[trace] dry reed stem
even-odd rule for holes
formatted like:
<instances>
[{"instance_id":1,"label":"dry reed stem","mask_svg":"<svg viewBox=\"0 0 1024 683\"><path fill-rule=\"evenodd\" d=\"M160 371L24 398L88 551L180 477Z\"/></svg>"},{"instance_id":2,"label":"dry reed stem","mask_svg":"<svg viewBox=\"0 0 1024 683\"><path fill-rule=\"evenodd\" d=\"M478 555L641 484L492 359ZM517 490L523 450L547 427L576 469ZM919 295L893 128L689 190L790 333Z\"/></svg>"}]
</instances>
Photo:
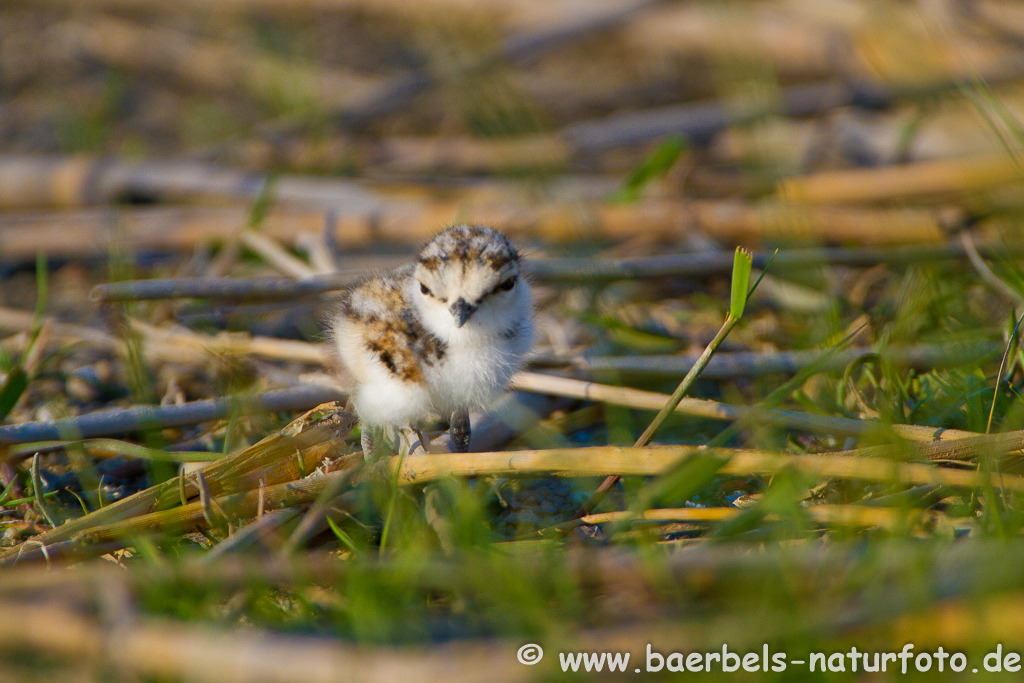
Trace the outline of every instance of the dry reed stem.
<instances>
[{"instance_id":1,"label":"dry reed stem","mask_svg":"<svg viewBox=\"0 0 1024 683\"><path fill-rule=\"evenodd\" d=\"M814 521L842 526L871 527L889 528L904 523L920 524L932 520L935 516L927 511L872 507L860 505L811 505L801 509ZM744 512L743 508L729 507L691 508L651 509L636 513L625 511L590 514L579 519L579 523L587 525L641 521L668 522L718 522L732 519Z\"/></svg>"},{"instance_id":2,"label":"dry reed stem","mask_svg":"<svg viewBox=\"0 0 1024 683\"><path fill-rule=\"evenodd\" d=\"M294 197L290 205L276 205L261 223L261 233L291 244L298 236L322 234L326 210L337 210L333 240L341 249L355 249L383 242L418 245L434 236L439 228L456 220L499 226L511 236L540 237L555 242L600 238L624 239L642 232L675 239L687 232L691 215L676 202L649 201L634 205L554 203L527 206L515 203L477 203L462 201L427 201L381 195L378 206L362 200L344 203L345 187L333 188L331 180L317 180L324 197ZM248 209L229 207L152 207L144 208L92 209L54 213L19 213L0 216L0 249L11 258L32 259L40 248L57 257L105 256L113 239L111 216L116 215L125 246L137 249L190 251L200 245L230 239L248 218ZM33 159L32 164L43 166L34 182L31 172L19 170L16 160L0 161L0 183L8 179L30 186L22 192L6 197L0 185L0 207L8 210L58 206L82 207L104 201L103 196L91 200L75 198L86 188L61 188L48 176L64 169L51 170L43 161ZM189 186L189 193L233 197L225 191L219 195L216 187ZM742 217L725 214L718 217L731 232ZM713 234L720 225L711 222L694 226ZM235 193L236 200L247 201L253 198Z\"/></svg>"},{"instance_id":3,"label":"dry reed stem","mask_svg":"<svg viewBox=\"0 0 1024 683\"><path fill-rule=\"evenodd\" d=\"M0 638L16 649L99 663L130 676L215 683L334 683L341 681L381 682L412 681L459 683L484 680L499 683L533 680L533 675L527 666L493 666L495 656L514 655L517 645L490 642L409 647L379 647L371 649L320 637L279 634L250 628L242 632L209 626L197 627L149 617L121 618L105 621L53 603L29 604L7 601L0 606L6 619L0 620Z\"/></svg>"},{"instance_id":4,"label":"dry reed stem","mask_svg":"<svg viewBox=\"0 0 1024 683\"><path fill-rule=\"evenodd\" d=\"M328 345L226 332L213 336L194 332L184 327L162 328L134 319L128 319L130 327L143 337L143 356L150 362L167 362L205 366L212 357L222 354L252 356L278 360L298 361L318 365L325 365L329 362L330 354ZM43 320L51 326L53 341L61 343L86 342L97 348L118 353L124 353L124 341L97 329L77 324L61 323L46 316ZM26 331L33 328L33 312L0 307L0 331Z\"/></svg>"},{"instance_id":5,"label":"dry reed stem","mask_svg":"<svg viewBox=\"0 0 1024 683\"><path fill-rule=\"evenodd\" d=\"M812 74L824 75L841 66L837 63L834 29L826 23L813 21L797 12L780 12L779 7L755 4L732 8L701 4L663 6L633 21L624 31L624 39L631 48L650 57L670 55L680 58L756 59L758 63L767 62L776 69L805 76Z\"/></svg>"},{"instance_id":6,"label":"dry reed stem","mask_svg":"<svg viewBox=\"0 0 1024 683\"><path fill-rule=\"evenodd\" d=\"M244 230L239 234L239 239L242 244L260 256L268 263L287 276L297 279L309 278L317 275L316 271L305 262L291 254L272 238L252 230Z\"/></svg>"},{"instance_id":7,"label":"dry reed stem","mask_svg":"<svg viewBox=\"0 0 1024 683\"><path fill-rule=\"evenodd\" d=\"M355 418L332 403L308 412L281 430L237 454L223 458L201 468L212 495L217 496L245 491L258 487L261 479L269 486L295 480L312 472L326 459L343 456L346 447L345 438L355 424ZM186 499L198 496L199 490L193 480L180 481L176 479L146 489L53 529L32 539L38 544L49 545L70 540L88 529L180 505L182 493ZM20 546L0 552L0 563L16 562Z\"/></svg>"},{"instance_id":8,"label":"dry reed stem","mask_svg":"<svg viewBox=\"0 0 1024 683\"><path fill-rule=\"evenodd\" d=\"M268 185L269 177L201 162L187 161L130 161L107 158L40 156L0 156L0 208L9 209L47 207L73 208L109 203L126 194L165 199L215 198L249 203L259 198ZM271 189L271 200L324 209L334 208L368 219L377 211L407 209L419 204L396 197L387 197L356 181L288 175L275 180ZM241 221L220 226L220 231L233 231L248 222L244 213ZM109 221L114 214L109 209L101 213ZM70 236L73 230L65 223L65 235Z\"/></svg>"},{"instance_id":9,"label":"dry reed stem","mask_svg":"<svg viewBox=\"0 0 1024 683\"><path fill-rule=\"evenodd\" d=\"M210 277L150 279L101 284L94 287L90 296L97 301L132 301L150 299L194 298L244 301L294 299L347 289L360 277L373 273L382 265L388 267L404 265L410 257L384 258L384 264L374 263L375 267L325 273L298 282L273 278L232 278ZM658 278L705 277L728 273L732 266L730 252L713 251L616 259L570 258L532 259L525 262L525 271L532 280L548 283L588 284L631 279ZM870 266L887 263L931 262L965 257L963 245L946 244L880 248L793 249L778 253L774 261L776 269L799 268L814 268L824 265ZM753 255L755 267L763 267L773 255L761 253ZM1014 255L1024 254L1024 248L1010 245L1002 252ZM300 243L318 239L306 234L295 240ZM814 294L816 300L825 300Z\"/></svg>"},{"instance_id":10,"label":"dry reed stem","mask_svg":"<svg viewBox=\"0 0 1024 683\"><path fill-rule=\"evenodd\" d=\"M698 417L733 421L751 414L777 425L814 432L838 435L858 436L877 431L889 430L905 439L924 442L946 439L959 439L977 435L966 431L897 424L885 425L877 422L781 410L764 410L742 406L734 406L704 399L684 398L675 409L677 413ZM513 379L512 387L518 390L575 398L646 410L661 410L670 396L666 394L620 387L532 372L520 372Z\"/></svg>"},{"instance_id":11,"label":"dry reed stem","mask_svg":"<svg viewBox=\"0 0 1024 683\"><path fill-rule=\"evenodd\" d=\"M969 344L959 343L923 344L910 346L894 345L886 347L881 353L866 347L841 349L831 352L816 350L805 350L770 352L717 352L700 375L705 379L717 379L775 374L794 374L814 363L821 372L842 372L853 362L862 357L875 354L895 366L929 370L945 366L965 366L986 360L1003 350L1005 344L994 341ZM692 354L682 355L675 354L638 356L606 356L569 358L565 361L584 371L611 371L649 376L676 376L687 371L698 357Z\"/></svg>"},{"instance_id":12,"label":"dry reed stem","mask_svg":"<svg viewBox=\"0 0 1024 683\"><path fill-rule=\"evenodd\" d=\"M909 458L934 461L955 460L969 461L984 455L995 455L1024 450L1024 430L1018 431L990 434L973 434L960 438L923 443L885 444L841 452L840 455L852 455L876 457L895 457L905 459Z\"/></svg>"},{"instance_id":13,"label":"dry reed stem","mask_svg":"<svg viewBox=\"0 0 1024 683\"><path fill-rule=\"evenodd\" d=\"M335 272L332 267L314 277L298 282L273 278L230 278L215 277L159 278L100 284L92 288L91 297L98 301L133 301L151 299L195 298L239 301L293 299L343 290L351 286L358 278L375 272L372 267ZM572 258L530 259L525 262L525 271L532 280L547 283L586 284L629 279L676 277L704 277L729 273L731 255L725 250L615 259ZM888 263L931 261L963 257L962 250L951 245L884 248L788 249L774 256L777 268L799 268L818 267L824 264L866 266ZM754 266L762 268L773 255L754 254ZM387 266L405 265L410 256L384 260ZM311 235L300 235L295 241L300 244L320 241Z\"/></svg>"},{"instance_id":14,"label":"dry reed stem","mask_svg":"<svg viewBox=\"0 0 1024 683\"><path fill-rule=\"evenodd\" d=\"M197 363L201 365L209 361L211 357L223 354L228 355L253 356L277 360L295 361L317 365L328 365L331 357L330 345L225 332L214 335L198 333L184 327L169 328L156 326L134 319L129 319L132 329L140 333L144 338L143 353L147 353L146 347L151 344L155 347L150 353L155 360Z\"/></svg>"},{"instance_id":15,"label":"dry reed stem","mask_svg":"<svg viewBox=\"0 0 1024 683\"><path fill-rule=\"evenodd\" d=\"M565 140L554 134L534 134L510 139L483 139L464 137L443 137L417 138L409 137L387 138L363 150L372 166L384 167L394 172L410 175L442 171L446 172L479 173L528 168L562 168L572 161L573 151Z\"/></svg>"},{"instance_id":16,"label":"dry reed stem","mask_svg":"<svg viewBox=\"0 0 1024 683\"><path fill-rule=\"evenodd\" d=\"M726 475L769 475L791 470L814 476L909 484L928 484L964 488L991 486L1009 491L1024 492L1024 477L1016 475L992 475L987 478L977 472L858 456L847 454L794 455L754 450L709 448L690 446L659 446L642 448L604 447L462 454L436 454L425 456L406 456L403 462L396 457L391 460L391 469L401 467L397 474L400 485L421 485L447 476L554 477L654 476L664 474L688 457L711 456L722 458L725 462L719 472Z\"/></svg>"},{"instance_id":17,"label":"dry reed stem","mask_svg":"<svg viewBox=\"0 0 1024 683\"><path fill-rule=\"evenodd\" d=\"M334 466L350 468L322 476L304 478L264 487L261 492L258 487L231 495L216 497L214 508L220 508L229 520L255 518L262 494L264 509L277 510L312 503L328 487L340 487L351 478L351 468L362 462L362 453L341 456L342 463ZM210 527L210 522L201 501L182 506L137 516L128 519L94 527L75 536L74 541L90 545L118 541L130 543L134 536L156 533L171 534L182 534L195 527Z\"/></svg>"},{"instance_id":18,"label":"dry reed stem","mask_svg":"<svg viewBox=\"0 0 1024 683\"><path fill-rule=\"evenodd\" d=\"M330 386L316 385L301 385L290 389L274 390L250 396L223 397L162 406L143 405L125 408L103 410L74 417L61 418L57 420L0 425L0 447L41 442L69 441L114 435L136 434L154 430L184 426L225 419L231 416L304 411L324 403L346 399L346 393ZM25 455L17 449L4 449L0 453L0 464L9 458Z\"/></svg>"},{"instance_id":19,"label":"dry reed stem","mask_svg":"<svg viewBox=\"0 0 1024 683\"><path fill-rule=\"evenodd\" d=\"M996 186L1021 182L1020 170L1014 160L1004 155L989 157L959 160L926 161L896 166L821 172L817 174L786 180L779 184L778 193L785 200L799 204L842 204L921 199L981 191Z\"/></svg>"},{"instance_id":20,"label":"dry reed stem","mask_svg":"<svg viewBox=\"0 0 1024 683\"><path fill-rule=\"evenodd\" d=\"M961 223L963 214L959 209L906 208L876 209L825 205L841 203L837 201L809 203L765 201L757 204L715 201L692 202L693 226L710 237L730 243L748 244L766 241L805 241L813 243L878 245L923 244L939 244L946 241L946 227Z\"/></svg>"},{"instance_id":21,"label":"dry reed stem","mask_svg":"<svg viewBox=\"0 0 1024 683\"><path fill-rule=\"evenodd\" d=\"M44 317L42 321L50 326L50 339L55 342L64 343L71 343L84 341L99 349L119 352L123 350L123 342L101 330L89 326L70 323L61 323L49 317ZM7 332L26 332L33 329L34 315L33 311L0 307L0 331Z\"/></svg>"},{"instance_id":22,"label":"dry reed stem","mask_svg":"<svg viewBox=\"0 0 1024 683\"><path fill-rule=\"evenodd\" d=\"M183 11L198 11L214 15L262 14L267 13L289 16L317 17L321 12L360 12L396 20L421 20L426 16L450 16L484 17L494 21L507 22L512 26L529 27L546 24L567 12L578 9L577 3L539 3L532 0L507 0L498 6L480 3L475 0L424 0L414 3L403 0L222 0L216 4L201 0L185 0L179 4L170 5L159 0L70 0L51 3L63 7L70 5L86 9L168 13L173 14Z\"/></svg>"},{"instance_id":23,"label":"dry reed stem","mask_svg":"<svg viewBox=\"0 0 1024 683\"><path fill-rule=\"evenodd\" d=\"M793 205L785 202L750 203L713 200L685 202L652 199L634 204L608 204L598 201L533 203L468 194L453 201L400 195L351 181L287 175L273 183L273 198L278 202L261 224L261 233L290 244L301 234L315 235L323 233L325 210L335 210L334 242L344 249L388 241L414 245L431 238L440 227L455 220L499 226L516 237L540 237L556 243L584 238L623 239L642 234L676 240L694 230L723 241L752 243L776 239L885 245L944 242L946 228L963 220L961 210L922 208L896 209ZM0 208L9 210L51 207L76 208L105 203L126 192L167 199L207 198L249 202L256 198L267 179L207 164L179 161L129 163L58 157L0 157ZM209 241L230 239L248 220L246 208L153 207L7 215L0 222L0 249L13 257L30 258L42 247L57 255L105 254L112 240L111 219L116 215L119 234L128 246L138 249L190 250Z\"/></svg>"},{"instance_id":24,"label":"dry reed stem","mask_svg":"<svg viewBox=\"0 0 1024 683\"><path fill-rule=\"evenodd\" d=\"M164 26L155 28L107 16L93 17L83 21L76 21L65 26L66 37L92 58L111 65L132 70L142 69L169 73L186 83L221 92L239 90L268 99L275 97L274 87L286 79L296 83L305 84L320 101L332 108L343 108L350 103L369 96L382 85L383 79L363 76L334 67L326 68L313 63L281 60L257 49L245 49L233 44L206 39L200 39Z\"/></svg>"}]
</instances>

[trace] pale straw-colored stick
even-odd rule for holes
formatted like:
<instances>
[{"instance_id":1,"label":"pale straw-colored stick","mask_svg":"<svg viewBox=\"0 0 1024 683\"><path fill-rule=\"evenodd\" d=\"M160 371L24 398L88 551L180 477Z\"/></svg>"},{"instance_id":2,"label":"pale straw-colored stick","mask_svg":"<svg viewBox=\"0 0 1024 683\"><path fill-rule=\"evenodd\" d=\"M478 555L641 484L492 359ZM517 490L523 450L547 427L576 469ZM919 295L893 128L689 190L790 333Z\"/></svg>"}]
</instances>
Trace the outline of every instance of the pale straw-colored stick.
<instances>
[{"instance_id":1,"label":"pale straw-colored stick","mask_svg":"<svg viewBox=\"0 0 1024 683\"><path fill-rule=\"evenodd\" d=\"M656 476L669 471L686 457L713 456L726 460L719 472L725 475L773 474L786 470L793 470L813 476L909 484L924 484L971 488L990 485L1008 490L1024 492L1024 477L1017 475L993 475L988 478L974 471L948 468L853 455L856 451L838 454L794 455L782 453L741 449L715 449L693 446L652 446L641 448L603 446L586 448L459 454L434 454L391 459L391 468L402 467L397 477L400 485L419 485L450 476L540 477Z\"/></svg>"},{"instance_id":2,"label":"pale straw-colored stick","mask_svg":"<svg viewBox=\"0 0 1024 683\"><path fill-rule=\"evenodd\" d=\"M770 423L811 432L847 436L859 436L874 431L890 430L901 437L913 441L927 442L938 440L964 438L978 435L967 431L901 424L885 425L880 422L773 409L769 410L725 404L709 400L684 397L676 407L676 412L695 417L733 421L749 414L755 414ZM579 399L645 410L660 410L669 398L667 394L609 385L533 372L521 372L513 377L512 387L517 390Z\"/></svg>"}]
</instances>

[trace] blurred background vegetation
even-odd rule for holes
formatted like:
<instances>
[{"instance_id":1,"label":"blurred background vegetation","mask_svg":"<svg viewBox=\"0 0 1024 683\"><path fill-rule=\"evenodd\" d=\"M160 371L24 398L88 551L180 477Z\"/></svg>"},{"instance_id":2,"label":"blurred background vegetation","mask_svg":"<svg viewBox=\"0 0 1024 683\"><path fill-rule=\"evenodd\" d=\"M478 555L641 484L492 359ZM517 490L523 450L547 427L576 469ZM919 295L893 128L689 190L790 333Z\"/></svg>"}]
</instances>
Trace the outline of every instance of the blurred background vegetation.
<instances>
[{"instance_id":1,"label":"blurred background vegetation","mask_svg":"<svg viewBox=\"0 0 1024 683\"><path fill-rule=\"evenodd\" d=\"M1024 208L1024 5L1003 0L516 0L486 4L461 0L73 0L9 0L0 6L0 678L12 680L545 680L563 677L558 652L629 652L641 668L648 642L658 651L788 652L792 661L811 652L952 650L968 654L967 678L988 651L1024 649L1024 458L1024 358L1018 340L1024 293L1020 223ZM441 227L465 221L503 229L526 253L536 292L537 347L508 397L474 421L474 455L412 454L366 469L322 327L338 291L361 275L405 263ZM809 673L804 665L747 675L773 680L933 680L938 673L855 673ZM755 290L738 319L729 319L734 246L752 249ZM711 357L649 446L639 437L720 330ZM547 655L538 666L519 665L515 653L525 642L542 643ZM600 501L591 496L607 475L619 477ZM444 451L443 422L426 429Z\"/></svg>"}]
</instances>

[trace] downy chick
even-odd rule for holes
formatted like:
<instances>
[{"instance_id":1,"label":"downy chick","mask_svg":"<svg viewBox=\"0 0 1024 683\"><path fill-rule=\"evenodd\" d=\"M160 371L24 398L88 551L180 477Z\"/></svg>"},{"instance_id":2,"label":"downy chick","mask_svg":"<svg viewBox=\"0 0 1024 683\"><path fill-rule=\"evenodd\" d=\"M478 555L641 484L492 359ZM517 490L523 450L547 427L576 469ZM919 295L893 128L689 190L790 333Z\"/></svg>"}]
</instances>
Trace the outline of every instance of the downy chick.
<instances>
[{"instance_id":1,"label":"downy chick","mask_svg":"<svg viewBox=\"0 0 1024 683\"><path fill-rule=\"evenodd\" d=\"M434 413L450 420L452 449L457 452L468 452L470 437L469 411L487 406L504 392L513 374L521 368L532 341L532 307L529 286L521 274L519 253L499 231L484 227L460 225L442 231L422 249L416 263L361 282L347 292L332 325L333 340L352 385L352 402L363 425L363 454L372 458L376 437L386 428L413 428L422 419Z\"/></svg>"}]
</instances>

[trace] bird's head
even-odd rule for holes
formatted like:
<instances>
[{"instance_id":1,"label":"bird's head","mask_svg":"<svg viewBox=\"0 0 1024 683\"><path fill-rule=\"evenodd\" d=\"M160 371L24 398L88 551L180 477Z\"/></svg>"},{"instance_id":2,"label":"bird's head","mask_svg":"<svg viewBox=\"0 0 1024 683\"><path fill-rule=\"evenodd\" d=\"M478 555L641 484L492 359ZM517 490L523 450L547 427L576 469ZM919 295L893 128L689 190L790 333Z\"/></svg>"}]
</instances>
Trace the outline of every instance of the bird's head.
<instances>
[{"instance_id":1,"label":"bird's head","mask_svg":"<svg viewBox=\"0 0 1024 683\"><path fill-rule=\"evenodd\" d=\"M433 333L447 339L465 332L499 333L514 328L519 316L529 314L529 289L521 274L519 255L513 245L498 231L485 227L464 225L449 228L435 237L421 251L413 273L411 296L428 327Z\"/></svg>"}]
</instances>

